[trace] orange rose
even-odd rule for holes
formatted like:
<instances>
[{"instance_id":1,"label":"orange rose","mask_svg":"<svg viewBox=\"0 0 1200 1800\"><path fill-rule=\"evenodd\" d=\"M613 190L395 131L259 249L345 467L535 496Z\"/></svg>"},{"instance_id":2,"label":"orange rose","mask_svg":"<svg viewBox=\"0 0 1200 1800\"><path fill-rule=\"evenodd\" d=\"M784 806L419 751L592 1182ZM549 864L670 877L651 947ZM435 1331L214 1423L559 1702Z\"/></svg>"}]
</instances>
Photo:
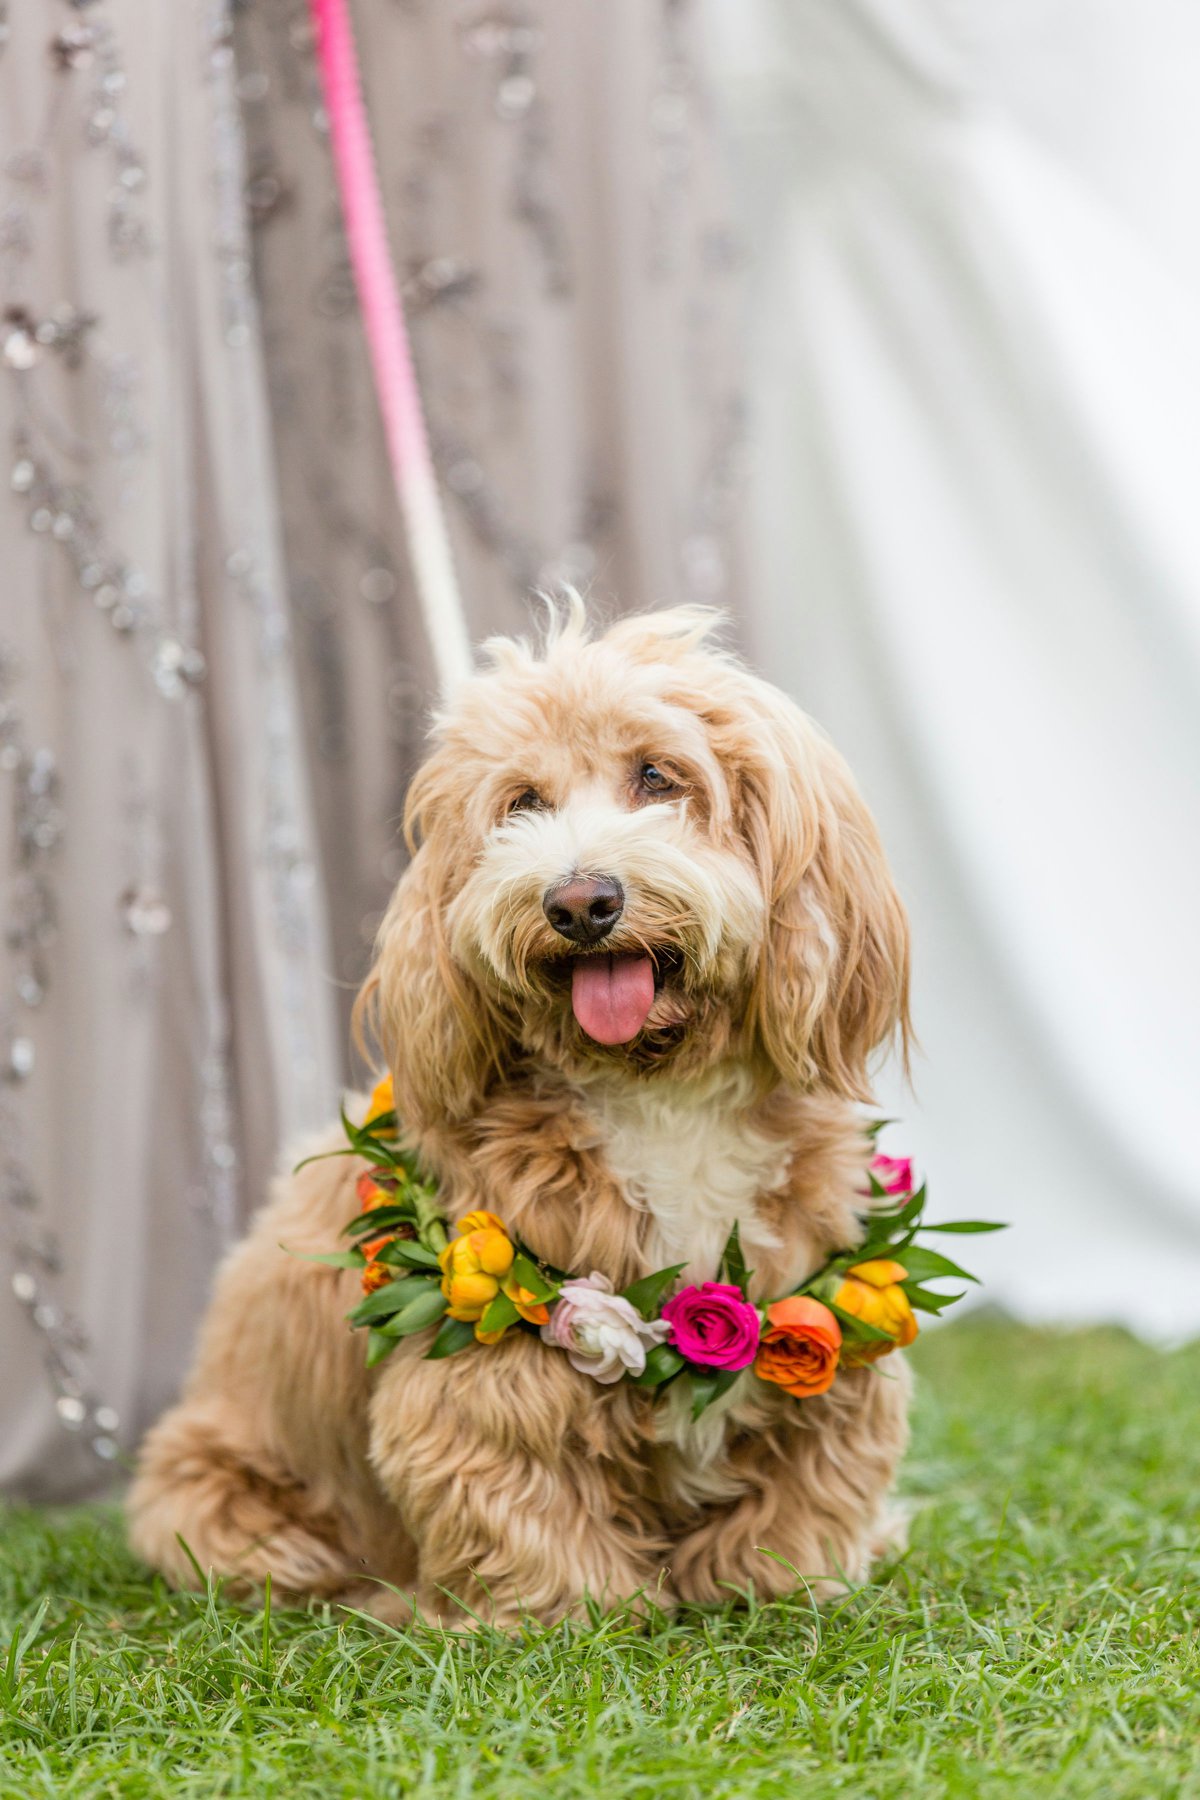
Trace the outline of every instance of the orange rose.
<instances>
[{"instance_id":1,"label":"orange rose","mask_svg":"<svg viewBox=\"0 0 1200 1800\"><path fill-rule=\"evenodd\" d=\"M753 1368L759 1377L782 1387L787 1393L800 1398L815 1396L827 1391L835 1378L843 1336L836 1317L826 1305L808 1296L792 1296L766 1306L766 1322Z\"/></svg>"},{"instance_id":2,"label":"orange rose","mask_svg":"<svg viewBox=\"0 0 1200 1800\"><path fill-rule=\"evenodd\" d=\"M840 1309L886 1333L891 1341L873 1340L847 1345L845 1360L849 1366L873 1362L897 1348L909 1345L918 1336L918 1325L909 1299L900 1284L907 1278L907 1270L899 1262L888 1259L872 1259L851 1268L834 1298L835 1303Z\"/></svg>"}]
</instances>

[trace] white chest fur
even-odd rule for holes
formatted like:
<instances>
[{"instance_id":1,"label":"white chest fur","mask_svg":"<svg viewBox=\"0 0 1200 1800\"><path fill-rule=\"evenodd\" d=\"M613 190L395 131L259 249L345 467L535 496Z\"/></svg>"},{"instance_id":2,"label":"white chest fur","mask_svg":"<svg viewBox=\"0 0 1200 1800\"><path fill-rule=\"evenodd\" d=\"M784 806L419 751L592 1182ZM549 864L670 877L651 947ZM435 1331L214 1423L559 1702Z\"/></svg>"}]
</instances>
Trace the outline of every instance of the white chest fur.
<instances>
[{"instance_id":1,"label":"white chest fur","mask_svg":"<svg viewBox=\"0 0 1200 1800\"><path fill-rule=\"evenodd\" d=\"M651 1216L645 1251L649 1269L686 1261L686 1278L698 1282L714 1279L726 1240L735 1221L747 1250L777 1247L777 1238L757 1217L755 1199L783 1184L789 1160L789 1149L748 1122L749 1096L744 1077L736 1073L685 1087L631 1085L595 1097L594 1109L609 1167L622 1186L628 1205Z\"/></svg>"},{"instance_id":2,"label":"white chest fur","mask_svg":"<svg viewBox=\"0 0 1200 1800\"><path fill-rule=\"evenodd\" d=\"M735 1222L747 1253L779 1247L776 1235L758 1216L757 1199L783 1185L790 1160L790 1147L758 1130L749 1120L750 1094L745 1077L736 1072L687 1087L654 1086L613 1088L592 1096L592 1107L610 1169L620 1183L629 1205L651 1216L644 1251L648 1270L686 1262L684 1279L699 1283L716 1277L724 1245ZM742 1486L724 1464L722 1453L730 1420L758 1409L745 1381L741 1381L694 1423L688 1393L680 1389L662 1401L658 1422L658 1440L673 1458L672 1483L680 1498L697 1505L733 1497Z\"/></svg>"}]
</instances>

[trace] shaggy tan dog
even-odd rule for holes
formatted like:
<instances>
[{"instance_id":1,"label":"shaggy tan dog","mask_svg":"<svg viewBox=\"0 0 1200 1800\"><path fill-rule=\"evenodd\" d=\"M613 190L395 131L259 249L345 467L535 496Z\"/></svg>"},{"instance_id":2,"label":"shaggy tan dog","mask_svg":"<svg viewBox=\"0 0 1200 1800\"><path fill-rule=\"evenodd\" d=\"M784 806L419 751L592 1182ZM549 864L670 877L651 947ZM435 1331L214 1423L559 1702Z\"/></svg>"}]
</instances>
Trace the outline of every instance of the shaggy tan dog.
<instances>
[{"instance_id":1,"label":"shaggy tan dog","mask_svg":"<svg viewBox=\"0 0 1200 1800\"><path fill-rule=\"evenodd\" d=\"M689 1281L710 1280L735 1220L762 1298L789 1292L835 1250L854 1244L869 1151L855 1103L867 1098L870 1053L907 1025L907 926L871 820L840 757L789 700L706 643L714 619L694 609L624 619L593 642L576 602L537 649L500 639L436 724L434 749L412 784L408 832L418 847L384 920L364 1002L395 1079L398 1112L452 1219L487 1207L551 1264L616 1282L683 1260ZM344 1316L358 1296L357 1276L283 1254L328 1251L356 1210L357 1161L343 1158L281 1177L249 1236L222 1267L186 1395L147 1437L129 1507L135 1549L179 1583L211 1569L248 1592L271 1574L277 1594L345 1599L396 1616L414 1601L426 1617L558 1618L590 1595L609 1605L646 1591L667 1603L862 1577L885 1538L888 1490L906 1437L907 1380L900 1357L841 1373L827 1396L799 1402L747 1374L695 1424L677 1394L599 1385L530 1334L431 1363L423 1332L371 1373Z\"/></svg>"}]
</instances>

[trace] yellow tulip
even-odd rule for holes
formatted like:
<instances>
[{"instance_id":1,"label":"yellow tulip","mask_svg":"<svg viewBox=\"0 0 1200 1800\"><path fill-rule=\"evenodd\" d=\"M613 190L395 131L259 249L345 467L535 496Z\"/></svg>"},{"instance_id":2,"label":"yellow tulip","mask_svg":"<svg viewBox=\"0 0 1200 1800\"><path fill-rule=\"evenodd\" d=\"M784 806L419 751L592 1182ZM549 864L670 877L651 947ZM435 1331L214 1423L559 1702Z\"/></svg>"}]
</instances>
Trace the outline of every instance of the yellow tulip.
<instances>
[{"instance_id":1,"label":"yellow tulip","mask_svg":"<svg viewBox=\"0 0 1200 1800\"><path fill-rule=\"evenodd\" d=\"M885 1259L873 1259L854 1266L849 1271L850 1275L878 1288L883 1288L903 1282L907 1277L907 1269L897 1261Z\"/></svg>"},{"instance_id":2,"label":"yellow tulip","mask_svg":"<svg viewBox=\"0 0 1200 1800\"><path fill-rule=\"evenodd\" d=\"M467 1272L443 1278L442 1288L450 1303L448 1310L451 1317L467 1321L477 1321L499 1292L499 1284L493 1277L477 1272Z\"/></svg>"},{"instance_id":3,"label":"yellow tulip","mask_svg":"<svg viewBox=\"0 0 1200 1800\"><path fill-rule=\"evenodd\" d=\"M394 1110L395 1105L393 1075L389 1072L378 1082L373 1090L364 1122L364 1128L369 1129L374 1120Z\"/></svg>"},{"instance_id":4,"label":"yellow tulip","mask_svg":"<svg viewBox=\"0 0 1200 1800\"><path fill-rule=\"evenodd\" d=\"M497 1220L484 1226L475 1226L446 1245L438 1256L442 1272L442 1290L449 1302L448 1312L450 1317L469 1322L477 1321L500 1290L501 1282L510 1272L516 1250ZM460 1226L481 1217L493 1220L495 1215L475 1214L460 1222Z\"/></svg>"},{"instance_id":5,"label":"yellow tulip","mask_svg":"<svg viewBox=\"0 0 1200 1800\"><path fill-rule=\"evenodd\" d=\"M834 1303L839 1309L888 1334L889 1342L878 1340L856 1342L848 1338L843 1350L843 1362L854 1364L874 1361L895 1349L910 1344L918 1335L918 1325L909 1299L900 1284L908 1274L901 1263L886 1259L873 1259L851 1268L834 1298Z\"/></svg>"},{"instance_id":6,"label":"yellow tulip","mask_svg":"<svg viewBox=\"0 0 1200 1800\"><path fill-rule=\"evenodd\" d=\"M496 1214L480 1209L469 1213L459 1220L455 1229L461 1236L465 1236L477 1230L495 1230L507 1235L503 1222Z\"/></svg>"},{"instance_id":7,"label":"yellow tulip","mask_svg":"<svg viewBox=\"0 0 1200 1800\"><path fill-rule=\"evenodd\" d=\"M501 1278L507 1275L512 1265L515 1253L513 1245L503 1232L491 1227L474 1231L455 1241L455 1249L458 1253L456 1268L475 1266L490 1276Z\"/></svg>"}]
</instances>

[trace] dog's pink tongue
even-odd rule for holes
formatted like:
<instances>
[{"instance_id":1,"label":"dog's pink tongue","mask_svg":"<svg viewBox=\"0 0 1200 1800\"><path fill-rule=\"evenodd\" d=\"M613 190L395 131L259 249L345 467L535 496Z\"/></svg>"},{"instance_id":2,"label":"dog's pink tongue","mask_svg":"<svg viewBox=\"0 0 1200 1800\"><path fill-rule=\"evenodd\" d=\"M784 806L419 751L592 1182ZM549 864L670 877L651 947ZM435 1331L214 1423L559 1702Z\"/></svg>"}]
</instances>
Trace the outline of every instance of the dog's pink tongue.
<instances>
[{"instance_id":1,"label":"dog's pink tongue","mask_svg":"<svg viewBox=\"0 0 1200 1800\"><path fill-rule=\"evenodd\" d=\"M596 1042L606 1045L616 1045L631 1041L642 1028L653 1004L655 995L653 966L649 956L619 956L594 954L575 961L572 974L572 1005L575 1017L582 1030Z\"/></svg>"}]
</instances>

